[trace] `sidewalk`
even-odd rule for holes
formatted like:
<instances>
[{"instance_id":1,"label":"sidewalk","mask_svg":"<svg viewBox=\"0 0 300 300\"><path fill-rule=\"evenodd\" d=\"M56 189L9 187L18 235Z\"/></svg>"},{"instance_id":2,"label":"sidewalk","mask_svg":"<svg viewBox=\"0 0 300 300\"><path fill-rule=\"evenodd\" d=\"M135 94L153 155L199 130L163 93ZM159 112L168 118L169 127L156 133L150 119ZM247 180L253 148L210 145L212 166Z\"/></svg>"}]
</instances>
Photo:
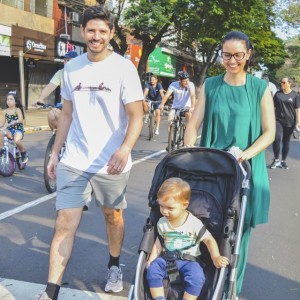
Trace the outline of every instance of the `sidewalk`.
<instances>
[{"instance_id":1,"label":"sidewalk","mask_svg":"<svg viewBox=\"0 0 300 300\"><path fill-rule=\"evenodd\" d=\"M24 126L25 134L27 134L38 131L45 130L50 130L49 125L48 127L47 115L49 111L50 110L45 109L35 108L29 108L25 113L25 122Z\"/></svg>"}]
</instances>

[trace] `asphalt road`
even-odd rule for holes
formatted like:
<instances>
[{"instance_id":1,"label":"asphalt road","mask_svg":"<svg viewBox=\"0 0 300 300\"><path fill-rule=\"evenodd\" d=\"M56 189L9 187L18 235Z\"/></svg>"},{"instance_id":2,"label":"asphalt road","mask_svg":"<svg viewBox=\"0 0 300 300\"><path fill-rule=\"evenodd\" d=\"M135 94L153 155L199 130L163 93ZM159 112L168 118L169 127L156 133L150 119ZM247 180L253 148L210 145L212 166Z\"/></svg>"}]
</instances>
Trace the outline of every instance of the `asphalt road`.
<instances>
[{"instance_id":1,"label":"asphalt road","mask_svg":"<svg viewBox=\"0 0 300 300\"><path fill-rule=\"evenodd\" d=\"M47 280L48 256L52 236L55 215L53 195L49 196L44 186L43 177L43 158L47 141L52 136L50 132L45 131L26 135L25 141L30 157L26 170L18 171L10 178L0 178L0 248L1 252L0 263L0 300L25 300L34 299L34 295L42 290ZM145 125L141 136L133 152L134 163L127 191L128 208L124 213L126 231L121 260L125 287L124 291L115 296L103 293L108 257L104 222L100 209L93 206L83 216L77 235L72 256L64 277L62 292L59 299L102 299L121 300L126 299L135 268L137 257L137 251L142 234L142 229L149 212L147 197L156 165L167 154L164 150L167 144L166 122L165 118L159 135L150 143L147 139L147 129ZM300 163L300 141L292 140L289 162L289 170L277 169L269 171L272 199L270 211L270 220L268 224L259 226L253 231L249 252L249 258L241 300L300 300L300 261L298 255L300 247L299 231L300 225L299 177ZM269 163L273 157L269 148L266 154Z\"/></svg>"}]
</instances>

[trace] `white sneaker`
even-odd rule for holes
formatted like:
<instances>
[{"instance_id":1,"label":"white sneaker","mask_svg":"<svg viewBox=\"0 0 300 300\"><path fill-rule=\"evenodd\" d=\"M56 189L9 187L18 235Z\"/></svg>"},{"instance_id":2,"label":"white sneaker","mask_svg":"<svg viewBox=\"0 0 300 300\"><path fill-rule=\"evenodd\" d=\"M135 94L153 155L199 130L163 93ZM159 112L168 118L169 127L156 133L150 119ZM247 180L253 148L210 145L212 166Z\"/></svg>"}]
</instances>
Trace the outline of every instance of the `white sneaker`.
<instances>
[{"instance_id":1,"label":"white sneaker","mask_svg":"<svg viewBox=\"0 0 300 300\"><path fill-rule=\"evenodd\" d=\"M38 300L51 300L51 298L49 298L46 292L42 292L42 293L35 296L35 299Z\"/></svg>"},{"instance_id":2,"label":"white sneaker","mask_svg":"<svg viewBox=\"0 0 300 300\"><path fill-rule=\"evenodd\" d=\"M160 129L156 128L155 133L155 135L159 135L159 130Z\"/></svg>"},{"instance_id":3,"label":"white sneaker","mask_svg":"<svg viewBox=\"0 0 300 300\"><path fill-rule=\"evenodd\" d=\"M283 167L281 165L281 161L280 163L279 159L274 159L271 165L270 166L271 169L274 169L278 167Z\"/></svg>"},{"instance_id":4,"label":"white sneaker","mask_svg":"<svg viewBox=\"0 0 300 300\"><path fill-rule=\"evenodd\" d=\"M122 274L121 269L116 266L110 266L112 267L108 270L107 281L105 288L105 292L119 292L123 290Z\"/></svg>"}]
</instances>

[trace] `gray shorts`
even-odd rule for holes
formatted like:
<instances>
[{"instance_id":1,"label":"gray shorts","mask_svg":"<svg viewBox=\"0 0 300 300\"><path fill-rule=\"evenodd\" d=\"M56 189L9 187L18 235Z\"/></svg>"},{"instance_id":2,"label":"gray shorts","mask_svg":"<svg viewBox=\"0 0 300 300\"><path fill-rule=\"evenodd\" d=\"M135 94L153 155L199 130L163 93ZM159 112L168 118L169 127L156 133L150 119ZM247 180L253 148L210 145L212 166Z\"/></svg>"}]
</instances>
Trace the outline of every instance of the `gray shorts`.
<instances>
[{"instance_id":1,"label":"gray shorts","mask_svg":"<svg viewBox=\"0 0 300 300\"><path fill-rule=\"evenodd\" d=\"M57 167L57 186L56 209L57 210L68 208L73 208L88 207L93 197L97 206L103 206L114 209L124 209L128 206L125 198L126 188L130 172L125 173L118 175L97 174L81 171L61 163L59 163Z\"/></svg>"}]
</instances>

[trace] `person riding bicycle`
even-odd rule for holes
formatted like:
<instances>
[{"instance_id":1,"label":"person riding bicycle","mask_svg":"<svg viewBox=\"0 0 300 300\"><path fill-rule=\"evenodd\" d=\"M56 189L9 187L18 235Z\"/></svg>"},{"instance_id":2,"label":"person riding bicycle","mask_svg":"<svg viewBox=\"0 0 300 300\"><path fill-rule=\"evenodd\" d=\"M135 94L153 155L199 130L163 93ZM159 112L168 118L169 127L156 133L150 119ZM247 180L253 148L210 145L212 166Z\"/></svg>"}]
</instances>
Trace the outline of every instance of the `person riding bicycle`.
<instances>
[{"instance_id":1,"label":"person riding bicycle","mask_svg":"<svg viewBox=\"0 0 300 300\"><path fill-rule=\"evenodd\" d=\"M7 137L10 139L13 139L19 150L21 154L22 163L27 163L28 159L28 155L23 145L22 141L24 137L24 131L23 122L25 118L24 110L20 100L17 94L17 91L9 91L6 97L6 104L7 102L6 108L4 111L4 115L3 119L0 124L0 129L2 130L6 130ZM0 151L1 153L4 143L4 134L0 131Z\"/></svg>"},{"instance_id":2,"label":"person riding bicycle","mask_svg":"<svg viewBox=\"0 0 300 300\"><path fill-rule=\"evenodd\" d=\"M147 99L149 100L156 101L161 101L164 96L164 91L162 85L158 81L158 77L155 75L151 75L150 79L150 83L146 84L144 91L144 103L143 101L144 106L148 106ZM153 105L155 110L155 114L156 118L155 119L156 123L155 134L157 135L159 134L160 116L160 111L159 107L160 103L154 103ZM147 123L147 115L145 115L145 123Z\"/></svg>"},{"instance_id":3,"label":"person riding bicycle","mask_svg":"<svg viewBox=\"0 0 300 300\"><path fill-rule=\"evenodd\" d=\"M43 103L44 103L44 99L50 95L57 87L62 87L63 71L63 69L59 69L54 75L50 81L44 89L43 89L39 98L35 103L36 105L38 102ZM62 111L58 108L53 108L49 111L48 116L48 122L49 126L52 131L57 129L58 119L61 112ZM65 54L64 59L64 65L70 60L78 56L77 52L75 51L70 51Z\"/></svg>"},{"instance_id":4,"label":"person riding bicycle","mask_svg":"<svg viewBox=\"0 0 300 300\"><path fill-rule=\"evenodd\" d=\"M169 98L173 93L173 101L171 109L169 114L168 121L173 121L175 113L175 109L181 109L185 107L189 107L189 111L185 113L186 122L187 124L194 109L195 103L195 87L193 83L189 81L189 73L184 71L178 71L178 81L173 82L169 85L168 89L161 102L159 108L161 111Z\"/></svg>"}]
</instances>

